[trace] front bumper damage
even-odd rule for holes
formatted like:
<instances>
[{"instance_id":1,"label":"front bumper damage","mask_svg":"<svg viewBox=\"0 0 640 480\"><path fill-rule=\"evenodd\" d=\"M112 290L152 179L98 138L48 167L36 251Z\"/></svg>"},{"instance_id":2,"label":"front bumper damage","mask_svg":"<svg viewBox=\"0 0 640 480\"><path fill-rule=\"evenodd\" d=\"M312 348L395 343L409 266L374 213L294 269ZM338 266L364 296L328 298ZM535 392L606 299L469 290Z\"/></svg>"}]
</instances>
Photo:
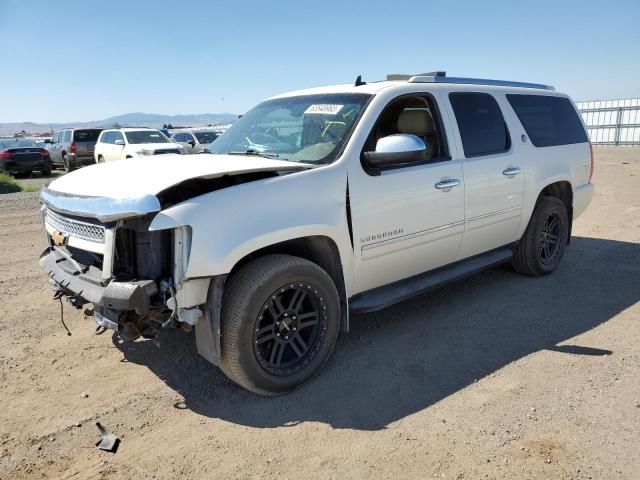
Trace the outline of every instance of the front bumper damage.
<instances>
[{"instance_id":1,"label":"front bumper damage","mask_svg":"<svg viewBox=\"0 0 640 480\"><path fill-rule=\"evenodd\" d=\"M186 278L186 273L190 255L191 239L190 227L180 226L150 231L149 227L157 209L157 199L147 196L122 201L101 197L78 198L45 190L41 193L45 248L39 259L40 266L48 275L55 299L64 297L76 308L89 307L84 310L101 327L115 331L125 340L153 336L158 328L177 327L187 330L195 329L198 351L214 364L218 364L220 356L220 318L221 295L212 295L210 285L217 285L216 293L224 282L224 275L213 281L211 277ZM212 305L209 301L210 294L217 301Z\"/></svg>"},{"instance_id":2,"label":"front bumper damage","mask_svg":"<svg viewBox=\"0 0 640 480\"><path fill-rule=\"evenodd\" d=\"M79 308L85 304L90 303L94 305L94 318L100 326L114 330L118 330L118 319L120 312L129 311L134 311L141 316L148 316L151 304L150 298L159 292L157 284L152 280L142 280L129 282L111 281L105 282L99 277L92 275L90 270L85 273L60 249L49 247L42 254L39 261L40 266L50 277L53 289L62 293L72 299L72 303Z\"/></svg>"}]
</instances>

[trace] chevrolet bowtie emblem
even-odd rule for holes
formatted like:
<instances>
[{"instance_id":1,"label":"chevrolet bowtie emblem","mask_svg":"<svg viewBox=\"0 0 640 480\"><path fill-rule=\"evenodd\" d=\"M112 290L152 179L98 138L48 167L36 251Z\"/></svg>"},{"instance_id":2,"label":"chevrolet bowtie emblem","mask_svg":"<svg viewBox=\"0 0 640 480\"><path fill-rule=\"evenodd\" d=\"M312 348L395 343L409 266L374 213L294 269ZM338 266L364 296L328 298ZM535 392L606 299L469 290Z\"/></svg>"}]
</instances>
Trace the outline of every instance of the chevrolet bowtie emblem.
<instances>
[{"instance_id":1,"label":"chevrolet bowtie emblem","mask_svg":"<svg viewBox=\"0 0 640 480\"><path fill-rule=\"evenodd\" d=\"M54 244L54 245L59 246L63 246L67 240L67 236L56 230L52 232L51 237Z\"/></svg>"}]
</instances>

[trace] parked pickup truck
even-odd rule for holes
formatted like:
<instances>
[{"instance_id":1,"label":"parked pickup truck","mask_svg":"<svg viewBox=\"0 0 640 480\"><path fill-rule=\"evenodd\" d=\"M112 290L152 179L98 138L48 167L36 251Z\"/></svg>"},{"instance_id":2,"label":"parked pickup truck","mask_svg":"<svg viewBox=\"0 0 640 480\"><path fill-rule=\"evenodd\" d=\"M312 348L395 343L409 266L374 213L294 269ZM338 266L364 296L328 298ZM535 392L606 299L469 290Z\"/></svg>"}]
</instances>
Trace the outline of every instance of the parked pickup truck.
<instances>
[{"instance_id":1,"label":"parked pickup truck","mask_svg":"<svg viewBox=\"0 0 640 480\"><path fill-rule=\"evenodd\" d=\"M312 377L327 361L340 331L349 331L349 313L370 313L480 270L508 261L522 274L541 276L555 271L570 241L572 223L586 208L592 197L593 156L583 123L569 97L545 85L448 77L440 72L409 76L393 75L386 81L326 87L288 93L266 100L239 119L209 147L212 153L189 157L171 154L92 166L56 180L41 192L47 247L39 260L58 296L67 296L75 307L93 303L95 322L129 340L163 327L195 328L197 350L236 383L257 394L274 395L289 391Z\"/></svg>"}]
</instances>

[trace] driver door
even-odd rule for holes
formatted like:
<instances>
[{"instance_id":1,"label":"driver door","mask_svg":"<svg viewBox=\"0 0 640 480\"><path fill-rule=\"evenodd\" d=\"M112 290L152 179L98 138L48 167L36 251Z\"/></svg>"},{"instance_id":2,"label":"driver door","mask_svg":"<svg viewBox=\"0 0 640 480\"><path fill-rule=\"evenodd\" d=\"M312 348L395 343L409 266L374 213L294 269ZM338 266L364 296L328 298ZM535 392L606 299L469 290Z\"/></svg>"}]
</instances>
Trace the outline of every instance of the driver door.
<instances>
[{"instance_id":1,"label":"driver door","mask_svg":"<svg viewBox=\"0 0 640 480\"><path fill-rule=\"evenodd\" d=\"M464 230L464 191L462 165L460 159L451 159L448 144L435 96L422 93L409 96L405 95L389 103L378 119L365 146L365 150L372 149L380 138L399 133L419 136L427 143L428 159L419 163L384 169L374 172L354 162L354 168L349 173L349 196L352 215L354 249L356 258L356 284L354 294L362 292L440 267L456 261Z\"/></svg>"}]
</instances>

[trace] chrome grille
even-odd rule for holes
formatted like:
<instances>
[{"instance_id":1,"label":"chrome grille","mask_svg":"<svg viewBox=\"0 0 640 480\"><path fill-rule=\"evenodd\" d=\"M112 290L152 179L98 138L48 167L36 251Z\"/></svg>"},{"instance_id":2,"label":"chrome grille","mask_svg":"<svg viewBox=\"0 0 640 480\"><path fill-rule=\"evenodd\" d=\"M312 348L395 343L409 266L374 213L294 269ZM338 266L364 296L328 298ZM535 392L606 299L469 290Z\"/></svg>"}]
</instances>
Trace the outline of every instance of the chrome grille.
<instances>
[{"instance_id":1,"label":"chrome grille","mask_svg":"<svg viewBox=\"0 0 640 480\"><path fill-rule=\"evenodd\" d=\"M45 215L45 221L51 226L62 233L66 234L86 240L94 242L104 243L105 231L105 227L101 225L92 224L69 218L47 209Z\"/></svg>"}]
</instances>

